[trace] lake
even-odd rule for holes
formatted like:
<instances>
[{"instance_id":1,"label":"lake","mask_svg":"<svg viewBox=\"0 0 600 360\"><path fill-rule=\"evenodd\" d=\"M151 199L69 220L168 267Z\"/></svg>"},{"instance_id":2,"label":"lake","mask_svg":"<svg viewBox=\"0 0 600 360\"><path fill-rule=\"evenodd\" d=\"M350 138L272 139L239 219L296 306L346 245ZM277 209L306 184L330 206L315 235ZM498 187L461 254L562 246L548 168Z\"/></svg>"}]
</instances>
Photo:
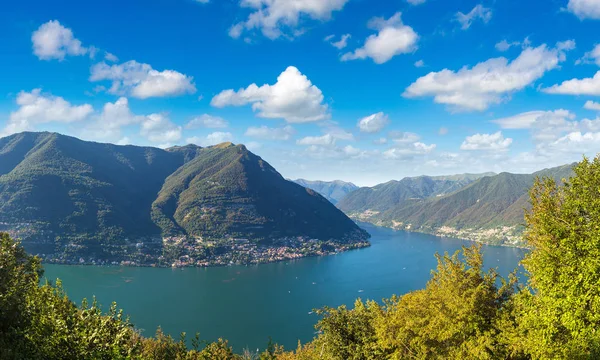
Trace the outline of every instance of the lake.
<instances>
[{"instance_id":1,"label":"lake","mask_svg":"<svg viewBox=\"0 0 600 360\"><path fill-rule=\"evenodd\" d=\"M295 348L298 341L306 342L312 339L317 316L310 313L312 309L326 306L351 305L356 298L380 300L393 294L401 294L424 287L436 265L434 253L453 252L471 243L454 239L441 238L429 235L399 231L365 225L371 236L372 247L329 256L262 265L180 269L45 265L46 275L51 280L60 278L69 297L78 303L84 298L91 299L94 295L106 309L113 300L130 316L132 322L147 335L153 335L158 326L176 338L182 330L192 337L198 331L204 340L214 340L220 337L227 339L236 350L264 348L270 336L288 349ZM484 246L485 267L498 267L499 273L504 276L516 268L525 251L514 248Z\"/></svg>"}]
</instances>

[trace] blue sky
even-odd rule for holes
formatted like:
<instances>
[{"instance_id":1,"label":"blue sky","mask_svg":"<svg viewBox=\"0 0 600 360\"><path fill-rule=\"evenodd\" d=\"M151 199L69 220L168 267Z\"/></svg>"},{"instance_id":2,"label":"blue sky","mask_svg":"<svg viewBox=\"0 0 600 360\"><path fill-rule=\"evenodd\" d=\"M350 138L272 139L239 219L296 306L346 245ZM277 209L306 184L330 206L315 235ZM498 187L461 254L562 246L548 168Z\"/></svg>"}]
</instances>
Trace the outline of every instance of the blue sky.
<instances>
[{"instance_id":1,"label":"blue sky","mask_svg":"<svg viewBox=\"0 0 600 360\"><path fill-rule=\"evenodd\" d=\"M407 176L492 171L529 172L594 156L600 147L600 0L497 0L493 1L399 0L129 0L94 2L70 1L25 1L6 3L0 17L0 40L3 45L0 60L0 115L2 136L22 131L55 131L94 141L167 147L191 142L205 147L223 141L242 143L276 167L286 177L328 180L342 179L366 186Z\"/></svg>"}]
</instances>

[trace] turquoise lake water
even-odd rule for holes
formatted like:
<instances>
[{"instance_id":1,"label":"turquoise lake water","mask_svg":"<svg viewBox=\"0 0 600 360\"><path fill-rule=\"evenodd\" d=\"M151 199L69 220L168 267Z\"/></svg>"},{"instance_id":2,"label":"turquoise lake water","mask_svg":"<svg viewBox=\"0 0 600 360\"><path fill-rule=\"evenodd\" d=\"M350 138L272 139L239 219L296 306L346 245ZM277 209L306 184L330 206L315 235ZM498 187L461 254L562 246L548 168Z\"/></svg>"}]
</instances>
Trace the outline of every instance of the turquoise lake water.
<instances>
[{"instance_id":1,"label":"turquoise lake water","mask_svg":"<svg viewBox=\"0 0 600 360\"><path fill-rule=\"evenodd\" d=\"M363 226L372 234L371 247L326 257L310 258L264 265L176 269L45 265L46 275L51 280L60 278L69 297L78 303L84 298L91 299L94 295L105 308L114 300L130 317L132 322L147 335L152 335L158 327L177 338L182 331L192 335L199 331L202 339L214 340L220 337L228 339L236 350L264 348L269 337L288 348L295 348L298 341L307 342L314 336L314 325L319 318L310 311L323 306L351 305L356 298L380 300L393 294L401 294L424 287L436 262L434 253L453 252L470 242L368 226ZM484 246L485 266L498 268L501 275L505 276L517 267L525 251L513 248Z\"/></svg>"}]
</instances>

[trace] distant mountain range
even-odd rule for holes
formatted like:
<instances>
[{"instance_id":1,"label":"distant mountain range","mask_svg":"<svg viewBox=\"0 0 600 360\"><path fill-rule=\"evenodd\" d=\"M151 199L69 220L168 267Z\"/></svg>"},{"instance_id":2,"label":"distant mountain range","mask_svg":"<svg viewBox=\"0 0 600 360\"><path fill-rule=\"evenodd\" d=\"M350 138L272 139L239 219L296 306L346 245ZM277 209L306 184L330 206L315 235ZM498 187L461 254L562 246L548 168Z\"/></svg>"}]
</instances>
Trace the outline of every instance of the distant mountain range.
<instances>
[{"instance_id":1,"label":"distant mountain range","mask_svg":"<svg viewBox=\"0 0 600 360\"><path fill-rule=\"evenodd\" d=\"M520 245L524 219L524 211L528 206L528 191L533 184L536 177L551 177L559 180L571 177L573 164L540 171L532 174L520 174L502 173L497 175L489 173L472 175L468 174L443 177L431 177L425 176L394 181L368 188L361 188L350 194L338 203L338 207L353 218L383 226L479 241L492 244L513 245Z\"/></svg>"},{"instance_id":2,"label":"distant mountain range","mask_svg":"<svg viewBox=\"0 0 600 360\"><path fill-rule=\"evenodd\" d=\"M270 165L241 145L227 143L205 148L192 145L164 149L95 143L54 133L36 133L28 132L0 138L0 226L21 238L25 247L36 253L63 254L71 258L83 254L99 258L118 258L133 245L142 246L153 244L160 248L163 238L182 237L206 240L233 239L240 238L264 244L283 238L300 238L344 242L365 240L369 235L322 196L313 191L286 180Z\"/></svg>"},{"instance_id":3,"label":"distant mountain range","mask_svg":"<svg viewBox=\"0 0 600 360\"><path fill-rule=\"evenodd\" d=\"M358 189L359 187L352 183L339 180L331 181L313 181L302 179L298 179L296 180L292 180L296 183L305 187L313 190L317 192L323 196L333 204L336 204L350 193Z\"/></svg>"}]
</instances>

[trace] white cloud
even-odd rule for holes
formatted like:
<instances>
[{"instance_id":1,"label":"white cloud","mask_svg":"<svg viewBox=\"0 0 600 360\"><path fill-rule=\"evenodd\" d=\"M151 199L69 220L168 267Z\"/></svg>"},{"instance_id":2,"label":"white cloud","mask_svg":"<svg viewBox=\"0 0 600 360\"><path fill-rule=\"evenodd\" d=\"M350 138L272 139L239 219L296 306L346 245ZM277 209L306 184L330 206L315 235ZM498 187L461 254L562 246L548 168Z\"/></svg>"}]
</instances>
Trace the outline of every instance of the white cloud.
<instances>
[{"instance_id":1,"label":"white cloud","mask_svg":"<svg viewBox=\"0 0 600 360\"><path fill-rule=\"evenodd\" d=\"M420 140L420 136L417 134L409 132L405 132L399 131L393 130L395 131L390 131L388 134L388 138L392 140L393 142L397 144L401 144L414 143Z\"/></svg>"},{"instance_id":2,"label":"white cloud","mask_svg":"<svg viewBox=\"0 0 600 360\"><path fill-rule=\"evenodd\" d=\"M585 19L600 19L600 1L596 0L569 0L567 7L568 11L572 12L574 14L582 20Z\"/></svg>"},{"instance_id":3,"label":"white cloud","mask_svg":"<svg viewBox=\"0 0 600 360\"><path fill-rule=\"evenodd\" d=\"M491 9L485 7L480 4L474 7L469 13L465 14L461 12L456 13L455 18L461 25L461 29L464 30L468 29L472 24L475 20L480 20L484 23L488 23L491 19L492 15Z\"/></svg>"},{"instance_id":4,"label":"white cloud","mask_svg":"<svg viewBox=\"0 0 600 360\"><path fill-rule=\"evenodd\" d=\"M584 104L584 108L588 110L599 111L600 111L600 103L589 100Z\"/></svg>"},{"instance_id":5,"label":"white cloud","mask_svg":"<svg viewBox=\"0 0 600 360\"><path fill-rule=\"evenodd\" d=\"M30 130L34 130L36 125L45 123L56 122L69 123L84 120L93 112L93 107L89 104L77 105L73 105L61 97L54 96L50 94L42 94L41 89L34 89L30 92L21 91L17 96L16 102L19 107L16 111L11 113L8 121L2 133L6 135L18 132Z\"/></svg>"},{"instance_id":6,"label":"white cloud","mask_svg":"<svg viewBox=\"0 0 600 360\"><path fill-rule=\"evenodd\" d=\"M150 65L141 63L132 60L119 65L109 65L103 62L95 65L91 68L91 72L90 81L94 82L107 80L113 82L109 92L113 94L128 95L138 98L143 99L154 97L161 97L181 95L187 93L195 93L196 89L192 77L173 70L156 71Z\"/></svg>"},{"instance_id":7,"label":"white cloud","mask_svg":"<svg viewBox=\"0 0 600 360\"><path fill-rule=\"evenodd\" d=\"M568 80L563 82L559 85L557 84L550 87L542 90L543 92L551 94L579 95L589 95L600 96L600 70L591 78L575 79Z\"/></svg>"},{"instance_id":8,"label":"white cloud","mask_svg":"<svg viewBox=\"0 0 600 360\"><path fill-rule=\"evenodd\" d=\"M74 37L72 30L63 26L57 20L53 20L41 25L32 35L33 50L35 55L40 59L45 60L57 59L62 61L67 55L76 56L80 56L88 53L88 49L82 45L81 41Z\"/></svg>"},{"instance_id":9,"label":"white cloud","mask_svg":"<svg viewBox=\"0 0 600 360\"><path fill-rule=\"evenodd\" d=\"M336 48L341 50L347 46L347 40L351 38L351 34L345 34L341 36L340 40L336 41L331 41L336 37L333 35L327 36L324 40L330 43L330 44Z\"/></svg>"},{"instance_id":10,"label":"white cloud","mask_svg":"<svg viewBox=\"0 0 600 360\"><path fill-rule=\"evenodd\" d=\"M327 146L334 145L336 140L331 134L326 134L322 136L310 136L297 140L297 144L302 145L314 145Z\"/></svg>"},{"instance_id":11,"label":"white cloud","mask_svg":"<svg viewBox=\"0 0 600 360\"><path fill-rule=\"evenodd\" d=\"M359 48L352 52L348 52L341 57L341 61L370 58L377 64L381 64L386 62L396 55L413 52L416 48L416 44L419 37L417 33L409 26L403 24L401 18L401 13L399 12L388 19L380 18L375 18L371 19L368 26L373 29L379 32L370 36L366 39L363 47Z\"/></svg>"},{"instance_id":12,"label":"white cloud","mask_svg":"<svg viewBox=\"0 0 600 360\"><path fill-rule=\"evenodd\" d=\"M386 139L388 138L382 137L381 138L373 140L373 143L377 145L379 145L386 144L388 140Z\"/></svg>"},{"instance_id":13,"label":"white cloud","mask_svg":"<svg viewBox=\"0 0 600 360\"><path fill-rule=\"evenodd\" d=\"M415 67L420 68L425 66L425 64L423 60L419 60L414 63L414 65Z\"/></svg>"},{"instance_id":14,"label":"white cloud","mask_svg":"<svg viewBox=\"0 0 600 360\"><path fill-rule=\"evenodd\" d=\"M599 66L600 66L600 44L598 44L594 46L594 48L590 51L585 53L585 54L582 59L578 60L577 60L576 64L587 63L594 63Z\"/></svg>"},{"instance_id":15,"label":"white cloud","mask_svg":"<svg viewBox=\"0 0 600 360\"><path fill-rule=\"evenodd\" d=\"M569 111L562 109L552 111L533 111L520 114L507 118L492 121L497 123L504 129L530 129L532 138L538 147L546 147L553 142L570 133L577 132L583 133L600 131L600 118L592 120L588 119L584 119L580 121L575 120L576 115Z\"/></svg>"},{"instance_id":16,"label":"white cloud","mask_svg":"<svg viewBox=\"0 0 600 360\"><path fill-rule=\"evenodd\" d=\"M151 114L146 116L141 124L140 134L152 142L159 143L171 143L179 141L182 136L182 128L173 123L163 114Z\"/></svg>"},{"instance_id":17,"label":"white cloud","mask_svg":"<svg viewBox=\"0 0 600 360\"><path fill-rule=\"evenodd\" d=\"M105 54L104 58L106 61L113 62L118 62L118 57L111 53L107 52L105 52Z\"/></svg>"},{"instance_id":18,"label":"white cloud","mask_svg":"<svg viewBox=\"0 0 600 360\"><path fill-rule=\"evenodd\" d=\"M586 153L598 153L598 145L600 142L600 132L572 132L550 143L546 144L536 149L544 154L550 155L558 153L571 153L579 155Z\"/></svg>"},{"instance_id":19,"label":"white cloud","mask_svg":"<svg viewBox=\"0 0 600 360\"><path fill-rule=\"evenodd\" d=\"M245 133L245 136L257 138L267 140L289 140L295 133L294 128L289 125L278 128L273 128L265 126L255 127L249 127Z\"/></svg>"},{"instance_id":20,"label":"white cloud","mask_svg":"<svg viewBox=\"0 0 600 360\"><path fill-rule=\"evenodd\" d=\"M426 0L406 0L409 4L414 5L418 5L422 4L426 2Z\"/></svg>"},{"instance_id":21,"label":"white cloud","mask_svg":"<svg viewBox=\"0 0 600 360\"><path fill-rule=\"evenodd\" d=\"M228 122L224 119L218 116L214 116L207 114L202 115L194 118L188 122L185 126L186 129L209 128L228 128Z\"/></svg>"},{"instance_id":22,"label":"white cloud","mask_svg":"<svg viewBox=\"0 0 600 360\"><path fill-rule=\"evenodd\" d=\"M330 121L325 121L318 124L322 129L323 132L330 135L337 140L351 141L355 140L354 135L350 132L338 126L336 122Z\"/></svg>"},{"instance_id":23,"label":"white cloud","mask_svg":"<svg viewBox=\"0 0 600 360\"><path fill-rule=\"evenodd\" d=\"M210 0L195 0L197 3L206 4L210 2Z\"/></svg>"},{"instance_id":24,"label":"white cloud","mask_svg":"<svg viewBox=\"0 0 600 360\"><path fill-rule=\"evenodd\" d=\"M552 118L556 119L558 118L562 119L567 118L572 119L576 116L567 110L560 109L553 111L531 111L522 113L509 117L493 120L491 122L498 124L503 129L531 129L537 121Z\"/></svg>"},{"instance_id":25,"label":"white cloud","mask_svg":"<svg viewBox=\"0 0 600 360\"><path fill-rule=\"evenodd\" d=\"M248 8L253 10L246 20L234 25L230 28L229 35L234 38L239 38L244 32L256 29L260 30L265 36L271 39L275 39L285 34L290 36L294 36L303 33L302 29L298 30L297 28L301 20L307 17L315 20L324 21L329 20L334 12L342 9L349 0L296 0L292 1L286 0L240 0L240 6L244 8Z\"/></svg>"},{"instance_id":26,"label":"white cloud","mask_svg":"<svg viewBox=\"0 0 600 360\"><path fill-rule=\"evenodd\" d=\"M509 42L505 39L495 44L495 48L499 51L504 52L508 50L512 47L514 46L518 46L522 43L516 41L514 42Z\"/></svg>"},{"instance_id":27,"label":"white cloud","mask_svg":"<svg viewBox=\"0 0 600 360\"><path fill-rule=\"evenodd\" d=\"M505 138L500 131L493 134L477 134L467 137L460 147L461 150L480 150L507 151L513 140L510 138Z\"/></svg>"},{"instance_id":28,"label":"white cloud","mask_svg":"<svg viewBox=\"0 0 600 360\"><path fill-rule=\"evenodd\" d=\"M188 143L193 143L202 146L210 146L219 144L225 142L232 142L234 138L230 132L214 132L204 137L195 137L187 138L186 141Z\"/></svg>"},{"instance_id":29,"label":"white cloud","mask_svg":"<svg viewBox=\"0 0 600 360\"><path fill-rule=\"evenodd\" d=\"M360 119L357 125L361 132L370 133L375 133L380 131L386 126L390 123L388 116L382 112L379 112Z\"/></svg>"},{"instance_id":30,"label":"white cloud","mask_svg":"<svg viewBox=\"0 0 600 360\"><path fill-rule=\"evenodd\" d=\"M324 96L319 88L312 84L310 80L295 67L291 66L277 77L277 82L273 85L266 84L259 87L253 83L245 89L241 89L236 92L232 89L222 91L212 99L211 105L220 108L227 106L240 106L252 104L252 109L257 112L259 117L268 118L282 118L291 123L300 123L324 120L329 118L328 106L323 103Z\"/></svg>"},{"instance_id":31,"label":"white cloud","mask_svg":"<svg viewBox=\"0 0 600 360\"><path fill-rule=\"evenodd\" d=\"M128 98L122 97L113 103L106 103L103 108L102 112L97 116L93 122L84 128L81 133L82 137L94 140L118 142L123 140L122 127L134 124L139 124L143 122L146 117L133 114L129 107Z\"/></svg>"},{"instance_id":32,"label":"white cloud","mask_svg":"<svg viewBox=\"0 0 600 360\"><path fill-rule=\"evenodd\" d=\"M507 100L513 92L520 90L533 83L547 72L558 67L559 63L565 60L565 53L558 48L564 48L570 44L559 43L555 49L549 49L545 44L535 48L529 47L523 50L517 58L510 62L504 57L494 58L480 63L470 68L466 66L457 71L445 69L438 72L432 72L418 79L406 89L403 96L410 98L417 97L433 96L435 102L450 105L454 110L471 111L475 110L482 111L487 109L490 105L500 103Z\"/></svg>"},{"instance_id":33,"label":"white cloud","mask_svg":"<svg viewBox=\"0 0 600 360\"><path fill-rule=\"evenodd\" d=\"M428 145L421 142L415 142L401 147L397 147L391 148L382 153L385 159L398 160L408 160L418 156L426 155L434 151L436 147L436 144L432 144Z\"/></svg>"}]
</instances>

